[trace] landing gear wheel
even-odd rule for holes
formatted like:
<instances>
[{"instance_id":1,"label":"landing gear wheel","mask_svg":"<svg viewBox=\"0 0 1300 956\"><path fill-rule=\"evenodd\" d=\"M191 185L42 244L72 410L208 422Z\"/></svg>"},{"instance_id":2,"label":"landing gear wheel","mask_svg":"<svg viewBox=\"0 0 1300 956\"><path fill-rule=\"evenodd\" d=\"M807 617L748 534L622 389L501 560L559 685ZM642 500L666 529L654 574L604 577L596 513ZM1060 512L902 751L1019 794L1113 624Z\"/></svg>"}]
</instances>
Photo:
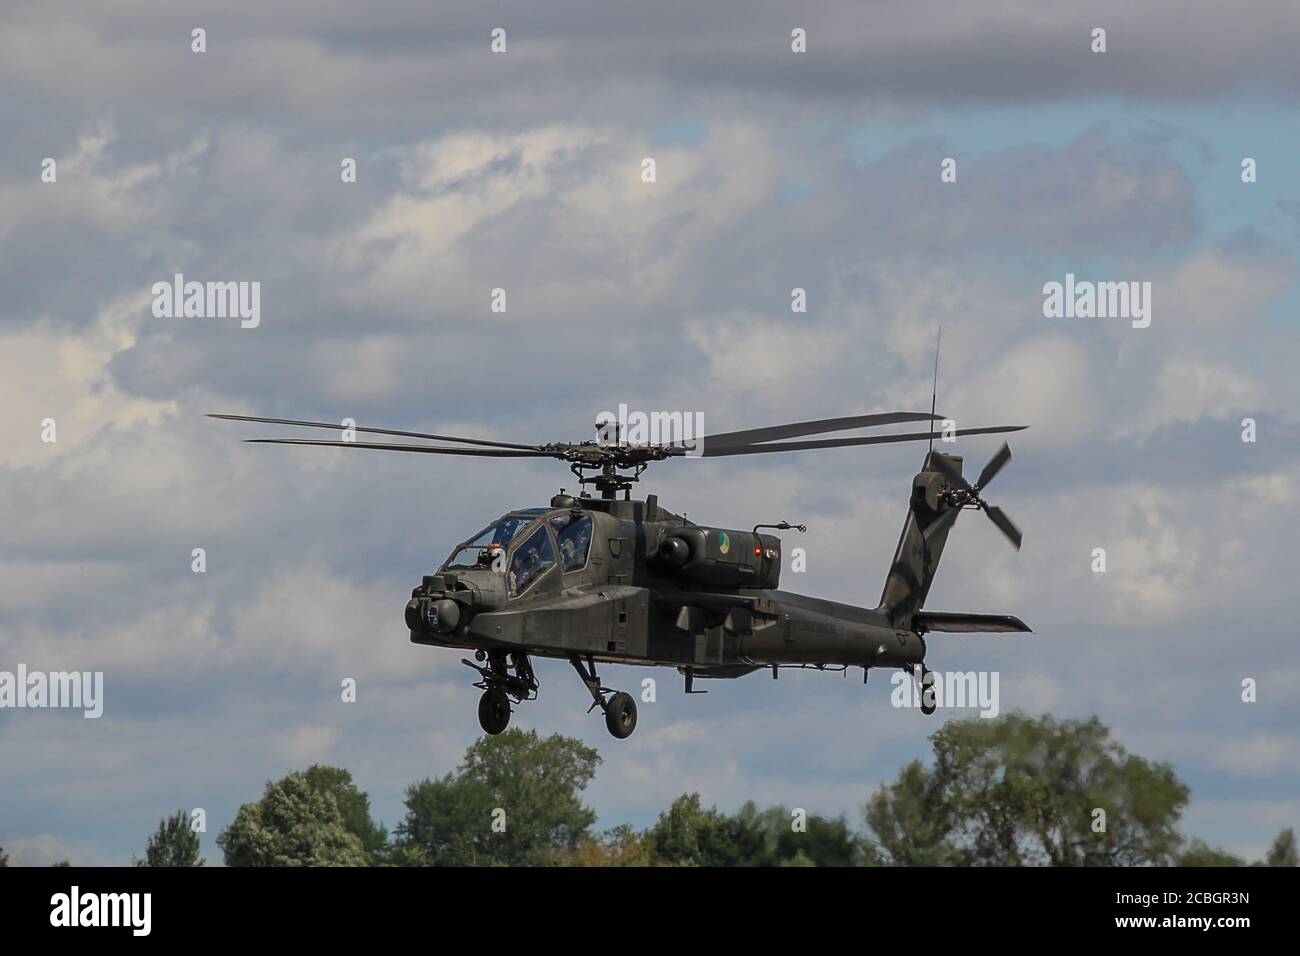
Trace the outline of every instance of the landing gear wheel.
<instances>
[{"instance_id":1,"label":"landing gear wheel","mask_svg":"<svg viewBox=\"0 0 1300 956\"><path fill-rule=\"evenodd\" d=\"M487 690L481 697L478 710L481 727L488 735L498 735L506 729L510 721L511 709L509 701L505 694L496 690Z\"/></svg>"},{"instance_id":2,"label":"landing gear wheel","mask_svg":"<svg viewBox=\"0 0 1300 956\"><path fill-rule=\"evenodd\" d=\"M624 739L630 736L635 729L637 720L637 711L635 702L631 695L624 692L618 692L611 696L606 703L605 711L607 727L610 733L617 739Z\"/></svg>"},{"instance_id":3,"label":"landing gear wheel","mask_svg":"<svg viewBox=\"0 0 1300 956\"><path fill-rule=\"evenodd\" d=\"M923 668L920 685L921 703L920 708L922 713L927 716L933 715L937 708L934 691L935 676L933 672Z\"/></svg>"}]
</instances>

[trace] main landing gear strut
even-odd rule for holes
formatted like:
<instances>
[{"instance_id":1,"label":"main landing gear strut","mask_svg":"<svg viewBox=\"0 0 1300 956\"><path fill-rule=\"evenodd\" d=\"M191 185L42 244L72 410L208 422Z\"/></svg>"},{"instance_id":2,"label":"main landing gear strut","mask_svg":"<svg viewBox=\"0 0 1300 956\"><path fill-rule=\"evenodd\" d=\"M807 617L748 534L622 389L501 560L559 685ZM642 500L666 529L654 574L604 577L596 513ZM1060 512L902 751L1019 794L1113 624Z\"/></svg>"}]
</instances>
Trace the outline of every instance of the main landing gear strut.
<instances>
[{"instance_id":1,"label":"main landing gear strut","mask_svg":"<svg viewBox=\"0 0 1300 956\"><path fill-rule=\"evenodd\" d=\"M513 652L508 655L503 651L479 652L475 655L480 661L487 659L488 667L481 666L463 658L463 663L477 671L483 678L473 686L484 690L478 709L480 723L484 731L491 735L498 735L508 727L512 710L511 703L517 704L536 698L539 685L527 655L520 652Z\"/></svg>"},{"instance_id":2,"label":"main landing gear strut","mask_svg":"<svg viewBox=\"0 0 1300 956\"><path fill-rule=\"evenodd\" d=\"M637 720L637 710L634 698L625 692L617 691L601 686L596 671L594 660L591 655L587 655L585 666L578 654L571 654L569 660L593 698L593 703L587 713L599 706L604 712L608 730L615 738L624 739L630 736L635 729Z\"/></svg>"},{"instance_id":3,"label":"main landing gear strut","mask_svg":"<svg viewBox=\"0 0 1300 956\"><path fill-rule=\"evenodd\" d=\"M474 686L483 690L478 709L480 724L488 735L499 735L509 726L513 705L536 698L539 685L527 655L521 652L477 651L475 657L481 662L486 660L486 667L463 658L463 663L477 671L482 678ZM635 701L631 695L601 686L593 659L589 654L584 662L576 653L569 658L594 700L587 713L599 706L604 713L608 730L615 738L624 739L630 736L636 727L637 711Z\"/></svg>"}]
</instances>

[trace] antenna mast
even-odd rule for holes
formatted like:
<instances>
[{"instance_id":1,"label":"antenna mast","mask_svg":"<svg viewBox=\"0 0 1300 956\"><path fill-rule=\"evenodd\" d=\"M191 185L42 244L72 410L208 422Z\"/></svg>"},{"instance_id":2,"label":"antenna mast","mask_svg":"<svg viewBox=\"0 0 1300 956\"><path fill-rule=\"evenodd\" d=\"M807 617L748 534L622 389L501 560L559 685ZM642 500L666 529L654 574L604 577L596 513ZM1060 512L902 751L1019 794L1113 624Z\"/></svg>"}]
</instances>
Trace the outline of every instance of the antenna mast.
<instances>
[{"instance_id":1,"label":"antenna mast","mask_svg":"<svg viewBox=\"0 0 1300 956\"><path fill-rule=\"evenodd\" d=\"M932 452L933 446L934 428L933 421L937 400L937 383L939 364L939 357L941 337L941 324L937 330L936 341L936 348L932 396L931 418L929 428L930 437L928 451Z\"/></svg>"}]
</instances>

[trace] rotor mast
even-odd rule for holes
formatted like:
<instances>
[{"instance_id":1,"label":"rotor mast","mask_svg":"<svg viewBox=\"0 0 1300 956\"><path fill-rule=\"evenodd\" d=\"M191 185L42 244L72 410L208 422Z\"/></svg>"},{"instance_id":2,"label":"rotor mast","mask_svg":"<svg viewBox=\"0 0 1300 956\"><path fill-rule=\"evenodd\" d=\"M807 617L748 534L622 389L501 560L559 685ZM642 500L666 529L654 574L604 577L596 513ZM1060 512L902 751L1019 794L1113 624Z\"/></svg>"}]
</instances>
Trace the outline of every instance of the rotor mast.
<instances>
[{"instance_id":1,"label":"rotor mast","mask_svg":"<svg viewBox=\"0 0 1300 956\"><path fill-rule=\"evenodd\" d=\"M599 492L602 500L616 500L619 491L623 491L626 500L630 498L631 485L638 480L641 473L648 465L644 462L633 464L626 460L619 423L615 421L597 421L594 426L597 432L596 447L606 452L598 464L590 459L573 461L570 466L582 486L593 484ZM584 468L588 469L599 466L599 474L589 477L584 474ZM620 469L635 468L635 473L631 475L621 473ZM611 430L613 439L612 447L608 442Z\"/></svg>"}]
</instances>

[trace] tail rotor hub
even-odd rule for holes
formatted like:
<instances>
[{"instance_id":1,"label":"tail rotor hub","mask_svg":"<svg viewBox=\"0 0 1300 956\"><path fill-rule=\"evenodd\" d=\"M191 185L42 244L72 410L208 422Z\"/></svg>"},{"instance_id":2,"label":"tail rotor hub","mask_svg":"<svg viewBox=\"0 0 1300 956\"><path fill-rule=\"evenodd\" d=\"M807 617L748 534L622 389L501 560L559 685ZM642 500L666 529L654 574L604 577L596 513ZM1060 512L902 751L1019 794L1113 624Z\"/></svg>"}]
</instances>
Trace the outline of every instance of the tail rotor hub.
<instances>
[{"instance_id":1,"label":"tail rotor hub","mask_svg":"<svg viewBox=\"0 0 1300 956\"><path fill-rule=\"evenodd\" d=\"M1022 540L1021 532L1000 508L985 501L981 493L993 479L1011 459L1011 451L1005 443L986 465L972 486L943 455L932 455L930 459L934 467L944 477L945 487L942 499L954 509L952 518L935 523L936 533L938 528L950 526L958 509L967 508L982 511L1019 551Z\"/></svg>"}]
</instances>

